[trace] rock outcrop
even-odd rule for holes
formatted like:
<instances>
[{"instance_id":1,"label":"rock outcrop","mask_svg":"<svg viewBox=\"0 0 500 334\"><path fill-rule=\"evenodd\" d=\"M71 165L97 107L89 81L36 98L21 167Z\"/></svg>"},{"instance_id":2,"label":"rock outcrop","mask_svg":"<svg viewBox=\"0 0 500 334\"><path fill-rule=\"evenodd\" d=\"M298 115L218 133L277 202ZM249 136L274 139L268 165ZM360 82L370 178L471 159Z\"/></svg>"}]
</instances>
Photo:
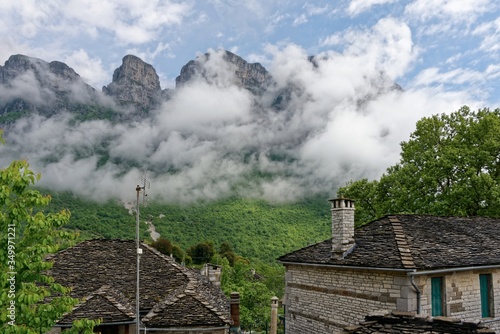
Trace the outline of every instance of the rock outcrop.
<instances>
[{"instance_id":1,"label":"rock outcrop","mask_svg":"<svg viewBox=\"0 0 500 334\"><path fill-rule=\"evenodd\" d=\"M77 73L67 65L58 61L54 61L49 63L39 59L21 55L13 55L6 62L4 66L0 66L0 83L2 91L0 95L2 103L0 113L9 111L30 110L36 110L41 113L50 114L59 109L66 108L73 104L90 104L96 101L97 98L95 89L85 83Z\"/></svg>"},{"instance_id":2,"label":"rock outcrop","mask_svg":"<svg viewBox=\"0 0 500 334\"><path fill-rule=\"evenodd\" d=\"M218 70L223 71L234 71L234 76L227 78L232 81L227 84L235 84L245 88L256 94L262 93L272 81L272 77L264 67L259 63L249 63L242 58L228 51L223 51L222 58L226 63L224 68L215 69L207 65L214 55L207 53L199 57L195 60L192 60L182 67L180 75L176 79L176 87L180 87L185 84L197 78L202 78L210 83L221 73L217 73Z\"/></svg>"},{"instance_id":3,"label":"rock outcrop","mask_svg":"<svg viewBox=\"0 0 500 334\"><path fill-rule=\"evenodd\" d=\"M123 59L121 66L114 71L112 82L107 86L103 86L103 92L112 97L119 103L127 105L132 105L144 109L150 109L155 107L162 101L162 91L160 85L159 77L152 65L146 63L136 56L130 55L126 55Z\"/></svg>"}]
</instances>

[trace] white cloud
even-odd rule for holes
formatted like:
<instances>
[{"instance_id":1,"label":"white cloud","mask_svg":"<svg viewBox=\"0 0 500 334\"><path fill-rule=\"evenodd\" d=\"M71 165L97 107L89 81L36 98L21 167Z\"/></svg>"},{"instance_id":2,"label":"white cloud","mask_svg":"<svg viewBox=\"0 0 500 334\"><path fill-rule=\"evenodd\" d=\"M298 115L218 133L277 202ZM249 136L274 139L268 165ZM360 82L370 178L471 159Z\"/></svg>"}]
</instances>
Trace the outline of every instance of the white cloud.
<instances>
[{"instance_id":1,"label":"white cloud","mask_svg":"<svg viewBox=\"0 0 500 334\"><path fill-rule=\"evenodd\" d=\"M488 52L497 54L500 49L500 18L497 18L493 21L487 22L479 25L473 32L473 34L482 37L483 39L480 45L480 49Z\"/></svg>"},{"instance_id":2,"label":"white cloud","mask_svg":"<svg viewBox=\"0 0 500 334\"><path fill-rule=\"evenodd\" d=\"M304 14L303 14L296 18L295 18L293 22L293 26L298 26L302 24L304 24L308 22L307 16Z\"/></svg>"},{"instance_id":3,"label":"white cloud","mask_svg":"<svg viewBox=\"0 0 500 334\"><path fill-rule=\"evenodd\" d=\"M356 66L360 66L368 70L384 72L394 79L403 74L411 63L415 60L417 53L413 45L412 37L410 29L405 23L391 18L380 19L371 29L361 30L348 29L347 31L337 33L326 38L322 43L324 45L331 45L344 46L343 54L345 58L358 59Z\"/></svg>"},{"instance_id":4,"label":"white cloud","mask_svg":"<svg viewBox=\"0 0 500 334\"><path fill-rule=\"evenodd\" d=\"M413 83L418 86L429 86L437 84L443 84L445 83L455 85L467 84L482 83L487 79L484 73L479 72L465 69L459 68L444 72L441 72L439 68L433 67L434 68L429 68L422 71L417 75Z\"/></svg>"},{"instance_id":5,"label":"white cloud","mask_svg":"<svg viewBox=\"0 0 500 334\"><path fill-rule=\"evenodd\" d=\"M184 3L179 3L171 1L150 0L128 1L106 0L72 0L68 1L56 0L52 1L32 0L22 0L3 5L1 18L8 18L12 25L15 21L20 27L20 34L25 38L32 38L44 32L56 31L62 34L75 34L85 32L93 38L97 38L100 31L110 33L122 43L143 43L151 41L167 26L180 25L189 13L191 7Z\"/></svg>"},{"instance_id":6,"label":"white cloud","mask_svg":"<svg viewBox=\"0 0 500 334\"><path fill-rule=\"evenodd\" d=\"M86 83L90 85L99 90L103 86L109 84L109 72L103 68L102 60L98 58L91 58L84 49L80 49L73 52L64 58L64 62L74 69L82 78Z\"/></svg>"},{"instance_id":7,"label":"white cloud","mask_svg":"<svg viewBox=\"0 0 500 334\"><path fill-rule=\"evenodd\" d=\"M396 2L400 0L351 0L349 6L348 5L347 11L350 15L355 16L359 14L368 10L371 10L373 6Z\"/></svg>"},{"instance_id":8,"label":"white cloud","mask_svg":"<svg viewBox=\"0 0 500 334\"><path fill-rule=\"evenodd\" d=\"M473 22L478 15L486 12L494 6L494 0L415 0L406 7L407 14L417 17L419 20L424 21L430 20L437 17L437 18L448 19L454 21L466 21Z\"/></svg>"}]
</instances>

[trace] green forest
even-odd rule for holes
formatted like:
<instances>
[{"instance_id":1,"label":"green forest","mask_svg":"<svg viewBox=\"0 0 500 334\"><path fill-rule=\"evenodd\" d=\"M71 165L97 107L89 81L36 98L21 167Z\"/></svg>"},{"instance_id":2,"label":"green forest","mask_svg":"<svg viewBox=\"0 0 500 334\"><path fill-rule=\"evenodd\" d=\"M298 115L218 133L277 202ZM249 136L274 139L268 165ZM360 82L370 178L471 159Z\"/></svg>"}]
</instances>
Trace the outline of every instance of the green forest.
<instances>
[{"instance_id":1,"label":"green forest","mask_svg":"<svg viewBox=\"0 0 500 334\"><path fill-rule=\"evenodd\" d=\"M186 250L190 247L201 242L210 242L217 246L222 242L228 242L236 253L246 258L272 263L280 256L288 252L327 239L331 234L330 208L327 195L317 195L296 203L272 204L262 200L238 198L227 198L212 202L185 204L166 204L153 201L146 206L140 208L141 224L141 239L147 242L151 241L146 220L152 222L160 236L166 239ZM51 193L52 200L48 210L56 212L66 207L72 214L67 227L79 230L82 238L135 238L135 211L130 213L123 203L116 200L99 203L67 192L63 193Z\"/></svg>"}]
</instances>

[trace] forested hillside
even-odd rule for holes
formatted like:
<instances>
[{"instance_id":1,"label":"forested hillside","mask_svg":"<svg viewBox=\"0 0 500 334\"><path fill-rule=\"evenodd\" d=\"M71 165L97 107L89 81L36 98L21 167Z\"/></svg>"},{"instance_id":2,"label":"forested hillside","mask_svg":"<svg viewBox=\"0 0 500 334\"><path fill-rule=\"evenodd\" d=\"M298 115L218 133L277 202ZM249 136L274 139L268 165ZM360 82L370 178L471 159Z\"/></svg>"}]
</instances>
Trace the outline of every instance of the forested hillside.
<instances>
[{"instance_id":1,"label":"forested hillside","mask_svg":"<svg viewBox=\"0 0 500 334\"><path fill-rule=\"evenodd\" d=\"M328 238L331 230L329 204L326 195L322 196L318 195L292 204L272 204L262 200L233 198L202 203L198 202L186 205L150 203L145 207L141 207L141 239L151 240L144 220L150 220L162 237L170 240L184 249L203 241L211 241L216 246L225 241L231 245L236 253L248 258L252 258L270 262L287 252ZM81 230L82 237L135 238L135 215L130 213L123 203L112 201L101 203L93 202L69 193L54 193L50 210L70 209L71 213L69 227Z\"/></svg>"}]
</instances>

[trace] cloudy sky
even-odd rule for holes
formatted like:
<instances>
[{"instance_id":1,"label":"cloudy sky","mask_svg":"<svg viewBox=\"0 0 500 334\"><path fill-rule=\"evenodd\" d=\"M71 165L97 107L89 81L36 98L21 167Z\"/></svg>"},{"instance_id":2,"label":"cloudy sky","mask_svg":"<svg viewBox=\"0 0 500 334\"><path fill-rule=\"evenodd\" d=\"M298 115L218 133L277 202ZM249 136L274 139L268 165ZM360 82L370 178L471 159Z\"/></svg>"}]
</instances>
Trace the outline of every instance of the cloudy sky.
<instances>
[{"instance_id":1,"label":"cloudy sky","mask_svg":"<svg viewBox=\"0 0 500 334\"><path fill-rule=\"evenodd\" d=\"M98 88L110 82L113 70L121 64L121 58L127 54L134 54L153 65L161 76L162 88L171 87L182 66L197 55L210 49L225 48L252 62L260 62L267 66L274 60L270 47L282 48L294 43L310 55L332 50L339 52L378 52L375 45L369 50L352 49L361 37L369 39L385 34L389 38L404 31L408 32L403 38L413 52L399 55L403 68L395 69L398 82L405 88L422 87L437 87L447 90L465 89L470 97L489 105L498 104L500 39L499 3L494 0L345 0L341 1L255 0L238 1L234 0L181 1L165 0L19 0L0 2L0 39L2 46L0 53L0 64L11 55L19 53L38 57L47 61L60 60L74 68L88 83ZM394 25L376 25L383 19L394 19Z\"/></svg>"},{"instance_id":2,"label":"cloudy sky","mask_svg":"<svg viewBox=\"0 0 500 334\"><path fill-rule=\"evenodd\" d=\"M31 120L37 124L32 133L19 135L18 142L30 154L55 150L58 138L65 138L65 143L82 143L77 134L92 132L97 139L104 133L113 136L112 154L124 158L137 155L158 166L168 160L171 168L181 168L183 172L173 176L157 176L157 185L181 192L164 196L193 198L218 196L225 193L256 165L260 171L276 172L292 176L259 185L258 192L265 198L294 198L313 188L334 187L351 179L379 177L384 170L398 160L400 142L407 139L419 118L438 113L450 113L466 103L474 109L485 107L495 108L500 106L500 5L497 0L346 0L342 1L230 0L185 1L155 0L19 0L0 2L0 65L12 54L23 54L48 61L57 60L67 63L88 83L98 89L110 83L114 69L120 66L123 55L133 54L153 65L160 77L162 88L172 88L182 66L200 54L221 49L230 50L250 62L259 62L267 68L280 88L290 84L303 88L302 95L292 100L293 116L283 120L271 113L266 116L272 125L266 125L250 111L254 102L247 92L221 84L216 90L199 83L181 91L157 112L154 121L124 127L98 122L81 125L80 130L69 129L67 119ZM82 160L66 155L45 173L44 178L63 188L67 187L70 171L72 188L92 192L101 187L123 193L112 165L97 169L95 159ZM307 129L308 136L290 154L295 158L291 172L262 157L255 157L254 165L242 164L236 159L227 158L231 152L242 152L250 138L262 147L279 147L283 149ZM398 83L405 92L379 91L385 83ZM120 176L119 182L135 184L139 171ZM310 55L318 55L319 67L314 69L306 59ZM34 143L45 142L43 149L29 151ZM359 102L368 96L374 97L360 108ZM199 105L192 96L200 96ZM96 183L89 187L89 179Z\"/></svg>"}]
</instances>

